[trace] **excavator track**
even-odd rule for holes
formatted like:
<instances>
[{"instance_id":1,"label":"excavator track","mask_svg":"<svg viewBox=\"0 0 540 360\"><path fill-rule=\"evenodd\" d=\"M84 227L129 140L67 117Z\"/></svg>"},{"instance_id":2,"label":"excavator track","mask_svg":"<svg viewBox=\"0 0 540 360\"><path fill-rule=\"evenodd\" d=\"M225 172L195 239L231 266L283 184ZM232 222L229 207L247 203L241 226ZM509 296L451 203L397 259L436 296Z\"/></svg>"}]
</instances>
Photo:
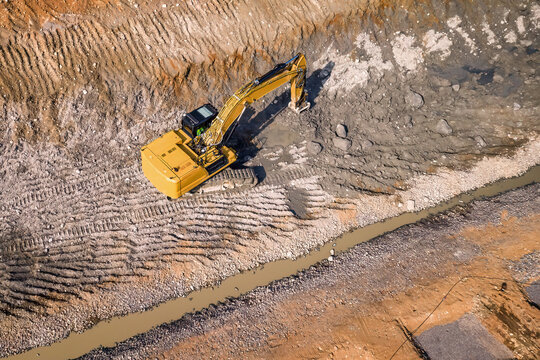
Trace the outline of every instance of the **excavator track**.
<instances>
[{"instance_id":1,"label":"excavator track","mask_svg":"<svg viewBox=\"0 0 540 360\"><path fill-rule=\"evenodd\" d=\"M243 188L248 188L256 186L259 182L254 170L250 168L235 169L227 168L226 169L217 174L190 192L192 194L203 194L227 190Z\"/></svg>"}]
</instances>

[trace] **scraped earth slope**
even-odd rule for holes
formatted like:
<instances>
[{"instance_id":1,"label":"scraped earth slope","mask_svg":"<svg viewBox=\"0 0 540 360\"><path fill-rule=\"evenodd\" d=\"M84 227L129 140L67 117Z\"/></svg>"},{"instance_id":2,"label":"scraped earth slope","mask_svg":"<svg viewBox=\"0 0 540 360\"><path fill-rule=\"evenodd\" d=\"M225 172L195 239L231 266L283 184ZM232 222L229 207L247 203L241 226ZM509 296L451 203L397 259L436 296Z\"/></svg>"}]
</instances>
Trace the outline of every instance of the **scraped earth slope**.
<instances>
[{"instance_id":1,"label":"scraped earth slope","mask_svg":"<svg viewBox=\"0 0 540 360\"><path fill-rule=\"evenodd\" d=\"M51 342L113 315L143 309L267 261L301 254L346 230L403 211L429 206L443 198L445 183L432 193L405 192L419 176L447 169L466 170L486 156L513 156L514 161L498 161L506 170L489 169L489 161L466 186L445 187L459 191L520 172L538 162L538 39L540 8L535 2L424 2L326 1L234 3L221 1L151 3L147 5L88 3L86 8L61 8L24 15L26 2L1 3L3 29L0 35L0 177L0 322L0 355ZM235 88L300 50L306 53L312 70L307 82L313 109L298 116L283 112L287 95L275 94L255 105L250 118L241 123L233 141L242 156L240 163L258 168L262 183L255 189L189 197L170 203L149 184L139 170L138 148L163 132L176 127L183 110L209 100L218 106ZM372 194L373 214L361 213L360 194ZM339 141L334 133L336 124L345 123L349 133ZM438 178L451 183L453 173Z\"/></svg>"},{"instance_id":2,"label":"scraped earth slope","mask_svg":"<svg viewBox=\"0 0 540 360\"><path fill-rule=\"evenodd\" d=\"M305 43L315 34L323 41L342 30L346 19L357 18L371 6L378 2L307 1L294 2L285 6L278 1L244 2L236 3L214 0L191 4L186 2L155 4L144 11L131 7L130 11L112 8L108 17L95 9L96 15L74 15L78 21L48 20L39 31L21 31L4 36L0 63L3 68L0 85L5 101L15 100L25 104L19 113L25 117L13 124L17 129L13 135L27 138L46 137L59 142L69 141L69 128L75 126L63 107L78 103L77 98L84 91L90 92L84 100L98 107L93 123L102 118L101 124L110 124L109 120L121 111L147 116L152 114L149 104L155 105L154 112L165 106L170 109L180 104L193 105L207 99L219 100L256 73L273 66L274 59L284 57ZM2 3L2 8L12 6ZM171 97L171 89L177 90Z\"/></svg>"}]
</instances>

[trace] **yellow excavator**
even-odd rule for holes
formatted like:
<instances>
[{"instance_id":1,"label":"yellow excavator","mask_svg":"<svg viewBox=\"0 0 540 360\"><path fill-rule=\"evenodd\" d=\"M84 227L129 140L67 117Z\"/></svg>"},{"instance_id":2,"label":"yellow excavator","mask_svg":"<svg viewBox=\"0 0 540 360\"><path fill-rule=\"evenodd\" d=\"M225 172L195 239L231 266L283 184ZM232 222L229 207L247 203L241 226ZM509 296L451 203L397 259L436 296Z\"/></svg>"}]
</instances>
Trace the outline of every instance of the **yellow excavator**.
<instances>
[{"instance_id":1,"label":"yellow excavator","mask_svg":"<svg viewBox=\"0 0 540 360\"><path fill-rule=\"evenodd\" d=\"M291 91L291 101L288 106L297 113L309 108L310 104L306 100L305 82L306 78L306 60L304 55L299 53L288 61L277 65L267 73L250 82L235 92L227 101L219 112L210 104L206 104L185 115L182 119L182 128L168 132L141 148L142 167L144 174L157 189L168 197L175 199L192 190L235 162L237 158L236 152L224 144L235 128L243 112L248 105L284 84L290 81Z\"/></svg>"}]
</instances>

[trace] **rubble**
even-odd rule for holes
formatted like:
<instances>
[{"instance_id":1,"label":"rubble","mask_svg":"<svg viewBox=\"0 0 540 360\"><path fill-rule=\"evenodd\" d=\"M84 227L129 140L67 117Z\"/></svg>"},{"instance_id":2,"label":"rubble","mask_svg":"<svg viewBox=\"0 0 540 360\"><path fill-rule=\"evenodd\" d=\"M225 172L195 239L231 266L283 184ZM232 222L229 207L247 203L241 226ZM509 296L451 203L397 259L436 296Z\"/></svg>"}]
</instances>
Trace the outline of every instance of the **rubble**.
<instances>
[{"instance_id":1,"label":"rubble","mask_svg":"<svg viewBox=\"0 0 540 360\"><path fill-rule=\"evenodd\" d=\"M341 150L346 151L351 147L352 143L352 140L337 137L333 138L333 146Z\"/></svg>"},{"instance_id":2,"label":"rubble","mask_svg":"<svg viewBox=\"0 0 540 360\"><path fill-rule=\"evenodd\" d=\"M450 135L453 131L452 127L451 127L445 119L440 119L437 123L436 128L436 130L439 134L444 135Z\"/></svg>"}]
</instances>

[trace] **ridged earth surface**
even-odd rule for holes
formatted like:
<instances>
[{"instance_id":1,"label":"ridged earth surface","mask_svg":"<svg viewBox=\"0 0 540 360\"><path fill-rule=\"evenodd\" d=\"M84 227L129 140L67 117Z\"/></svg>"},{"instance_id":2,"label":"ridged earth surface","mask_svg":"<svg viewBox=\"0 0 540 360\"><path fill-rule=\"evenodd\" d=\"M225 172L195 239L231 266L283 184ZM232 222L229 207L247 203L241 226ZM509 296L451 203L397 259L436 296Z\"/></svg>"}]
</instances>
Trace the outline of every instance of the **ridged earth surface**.
<instances>
[{"instance_id":1,"label":"ridged earth surface","mask_svg":"<svg viewBox=\"0 0 540 360\"><path fill-rule=\"evenodd\" d=\"M422 1L273 1L241 2L219 0L192 2L93 2L7 1L0 4L0 273L0 356L55 341L111 316L141 310L268 261L300 255L351 228L434 204L444 198L504 176L513 176L538 163L539 83L536 75L539 59L540 6L533 1L468 2ZM208 100L218 106L239 86L302 50L310 60L307 87L312 108L298 116L285 111L288 100L285 88L255 104L241 121L231 142L240 154L239 166L254 167L261 181L257 187L203 195L194 194L169 203L141 174L138 152L141 146L178 125L181 114ZM486 165L470 180L465 172L435 177L430 191L414 192L419 176L471 169L482 160ZM493 156L512 158L504 166L487 164ZM336 125L346 125L345 137L336 136Z\"/></svg>"}]
</instances>

